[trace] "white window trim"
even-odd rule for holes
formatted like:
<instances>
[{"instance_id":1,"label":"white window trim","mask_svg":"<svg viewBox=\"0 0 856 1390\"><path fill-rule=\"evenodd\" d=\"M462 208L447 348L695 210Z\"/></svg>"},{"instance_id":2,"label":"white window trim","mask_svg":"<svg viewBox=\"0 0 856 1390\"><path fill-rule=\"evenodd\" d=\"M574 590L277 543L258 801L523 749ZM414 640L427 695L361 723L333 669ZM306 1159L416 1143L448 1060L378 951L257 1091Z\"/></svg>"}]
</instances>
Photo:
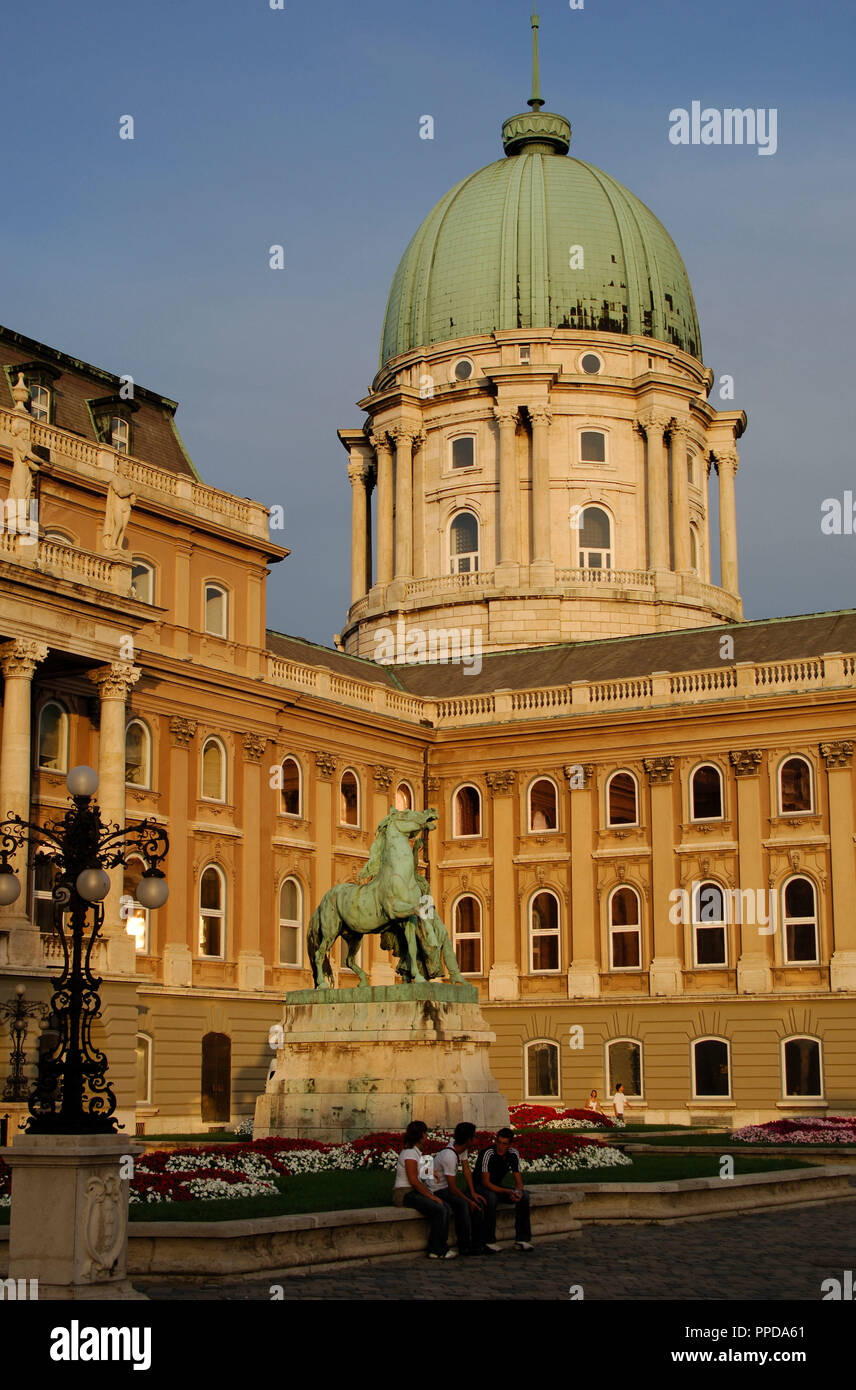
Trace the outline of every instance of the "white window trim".
<instances>
[{"instance_id":1,"label":"white window trim","mask_svg":"<svg viewBox=\"0 0 856 1390\"><path fill-rule=\"evenodd\" d=\"M215 804L226 804L228 789L228 758L225 746L221 740L215 735L209 735L204 740L200 754L200 799ZM215 744L220 749L221 755L221 795L214 797L206 795L204 790L205 782L204 773L205 751L210 744Z\"/></svg>"},{"instance_id":2,"label":"white window trim","mask_svg":"<svg viewBox=\"0 0 856 1390\"><path fill-rule=\"evenodd\" d=\"M219 864L212 861L204 865L200 873L196 897L197 901L197 941L196 957L201 960L226 960L227 902L228 884L225 872ZM220 954L214 955L202 952L199 937L199 919L203 916L220 920ZM202 908L201 903L202 884L204 876L209 870L213 870L218 874L221 885L221 907L219 912Z\"/></svg>"},{"instance_id":3,"label":"white window trim","mask_svg":"<svg viewBox=\"0 0 856 1390\"><path fill-rule=\"evenodd\" d=\"M720 1035L703 1035L690 1040L690 1067L692 1091L692 1100L720 1102L733 1099L733 1074L731 1048L731 1040ZM728 1091L726 1095L699 1095L696 1088L696 1045L708 1041L713 1041L725 1044L727 1050L728 1068Z\"/></svg>"},{"instance_id":4,"label":"white window trim","mask_svg":"<svg viewBox=\"0 0 856 1390\"><path fill-rule=\"evenodd\" d=\"M136 956L147 956L152 954L151 947L151 910L139 903L138 899L132 897L131 901L141 910L145 918L145 932L143 948L136 948ZM126 867L133 863L140 863L145 871L149 867L146 861L140 854L134 854L129 857ZM124 893L124 879L122 899L126 899L131 895ZM127 935L127 918L123 917L124 926Z\"/></svg>"},{"instance_id":5,"label":"white window trim","mask_svg":"<svg viewBox=\"0 0 856 1390\"><path fill-rule=\"evenodd\" d=\"M785 756L780 762L776 773L777 786L778 814L789 818L816 814L815 799L815 770L809 758L800 753L792 753ZM798 760L802 762L808 767L809 773L810 804L808 808L800 810L786 812L783 808L782 781L782 774L785 766L790 762Z\"/></svg>"},{"instance_id":6,"label":"white window trim","mask_svg":"<svg viewBox=\"0 0 856 1390\"><path fill-rule=\"evenodd\" d=\"M35 746L35 767L38 772L59 775L67 773L69 768L70 721L69 710L57 699L47 699L40 708L37 724ZM60 765L55 768L42 766L40 760L42 721L45 711L50 708L55 708L59 710L62 717L60 723Z\"/></svg>"},{"instance_id":7,"label":"white window trim","mask_svg":"<svg viewBox=\"0 0 856 1390\"><path fill-rule=\"evenodd\" d=\"M137 725L141 727L144 733L143 745L144 749L144 781L136 783L125 781L125 786L138 790L151 790L154 756L153 739L151 730L146 721L141 716L135 716L127 721L125 732L125 749L127 761L127 739L128 733L132 726Z\"/></svg>"},{"instance_id":8,"label":"white window trim","mask_svg":"<svg viewBox=\"0 0 856 1390\"><path fill-rule=\"evenodd\" d=\"M527 910L528 922L529 974L533 976L554 976L562 973L562 926L562 904L558 893L553 889L545 886L537 889L530 894ZM558 941L557 966L553 969L534 969L534 939L536 934L540 937L553 937ZM538 897L546 895L554 899L557 909L557 924L555 929L535 929L533 925L533 914L534 904Z\"/></svg>"},{"instance_id":9,"label":"white window trim","mask_svg":"<svg viewBox=\"0 0 856 1390\"><path fill-rule=\"evenodd\" d=\"M448 437L447 474L454 476L464 475L469 477L479 466L479 459L478 436L474 430L462 430ZM473 443L473 464L455 466L453 458L455 442L461 439L471 439Z\"/></svg>"},{"instance_id":10,"label":"white window trim","mask_svg":"<svg viewBox=\"0 0 856 1390\"><path fill-rule=\"evenodd\" d=\"M396 784L393 796L393 805L401 787L405 787L409 790L411 804L410 809L415 811L416 805L415 790L407 778L400 778Z\"/></svg>"},{"instance_id":11,"label":"white window trim","mask_svg":"<svg viewBox=\"0 0 856 1390\"><path fill-rule=\"evenodd\" d=\"M205 635L217 637L223 640L228 640L231 618L231 612L230 591L222 581L213 579L203 581L203 631ZM225 622L223 631L214 631L208 627L208 589L216 589L223 595L224 599L223 609Z\"/></svg>"},{"instance_id":12,"label":"white window trim","mask_svg":"<svg viewBox=\"0 0 856 1390\"><path fill-rule=\"evenodd\" d=\"M483 822L484 808L481 790L473 783L466 782L461 784L453 791L451 799L451 817L452 839L461 840L474 840L483 838ZM479 831L473 834L460 834L457 830L458 819L457 806L458 793L467 788L474 790L478 797L478 809Z\"/></svg>"},{"instance_id":13,"label":"white window trim","mask_svg":"<svg viewBox=\"0 0 856 1390\"><path fill-rule=\"evenodd\" d=\"M559 816L560 800L558 784L550 774L538 774L529 784L526 794L526 803L528 834L560 834ZM532 821L532 791L539 782L547 782L553 787L555 796L555 813L556 825L553 829L533 828Z\"/></svg>"},{"instance_id":14,"label":"white window trim","mask_svg":"<svg viewBox=\"0 0 856 1390\"><path fill-rule=\"evenodd\" d=\"M584 569L598 569L604 571L608 571L616 568L616 555L615 551L616 529L615 518L610 507L600 500L591 499L581 505L579 516L580 524L575 530L577 555L577 568ZM605 515L609 524L609 544L608 548L600 547L582 546L582 536L584 513L590 509L597 509ZM596 553L607 557L609 563L601 566L591 566L584 563L582 556Z\"/></svg>"},{"instance_id":15,"label":"white window trim","mask_svg":"<svg viewBox=\"0 0 856 1390\"><path fill-rule=\"evenodd\" d=\"M694 970L713 970L729 968L730 953L729 946L729 914L730 894L723 884L710 876L698 881L691 894L691 956ZM723 934L725 959L719 963L699 963L697 948L697 931L707 929L721 930ZM717 888L721 892L724 916L721 920L698 920L696 914L700 890L709 884Z\"/></svg>"},{"instance_id":16,"label":"white window trim","mask_svg":"<svg viewBox=\"0 0 856 1390\"><path fill-rule=\"evenodd\" d=\"M352 767L346 767L343 771L339 780L339 813L341 818L342 810L342 786L346 775L350 773L355 780L357 791L357 818L355 823L348 822L340 818L339 825L350 829L362 828L362 791L360 778L356 770Z\"/></svg>"},{"instance_id":17,"label":"white window trim","mask_svg":"<svg viewBox=\"0 0 856 1390\"><path fill-rule=\"evenodd\" d=\"M286 753L280 761L280 773L286 762L291 761L296 765L298 772L298 812L290 812L283 809L283 794L284 788L280 786L280 794L278 814L291 820L303 819L304 793L304 785L302 764L295 754Z\"/></svg>"},{"instance_id":18,"label":"white window trim","mask_svg":"<svg viewBox=\"0 0 856 1390\"><path fill-rule=\"evenodd\" d=\"M280 968L302 968L302 963L299 959L295 961L284 961L281 956L281 927L297 928L298 948L298 955L300 955L300 948L303 943L304 925L304 892L302 883L294 873L287 873L280 882L277 894L278 926L277 939L277 963ZM287 882L292 882L296 885L298 897L298 919L293 920L282 917L282 890Z\"/></svg>"},{"instance_id":19,"label":"white window trim","mask_svg":"<svg viewBox=\"0 0 856 1390\"><path fill-rule=\"evenodd\" d=\"M446 554L449 574L469 573L474 574L481 572L482 521L472 506L460 505L449 518L446 535ZM460 517L465 515L472 517L476 523L477 531L478 546L475 551L461 552L453 555L451 544L451 535L454 522ZM458 559L475 556L475 566L466 572L455 568L455 563Z\"/></svg>"},{"instance_id":20,"label":"white window trim","mask_svg":"<svg viewBox=\"0 0 856 1390\"><path fill-rule=\"evenodd\" d=\"M154 1038L145 1032L137 1031L136 1040L142 1040L146 1045L145 1051L146 1055L146 1097L136 1096L137 1105L153 1105L153 1072Z\"/></svg>"},{"instance_id":21,"label":"white window trim","mask_svg":"<svg viewBox=\"0 0 856 1390\"><path fill-rule=\"evenodd\" d=\"M780 893L781 919L781 940L782 962L785 966L808 967L820 964L820 925L819 900L817 884L807 873L801 871L790 874L782 883ZM789 918L786 912L786 892L788 885L797 880L804 880L811 885L814 899L814 918ZM788 955L788 936L787 929L789 921L794 924L814 923L815 955L813 959L791 960Z\"/></svg>"},{"instance_id":22,"label":"white window trim","mask_svg":"<svg viewBox=\"0 0 856 1390\"><path fill-rule=\"evenodd\" d=\"M607 920L609 973L630 973L645 970L644 962L642 930L642 903L641 894L634 884L622 882L614 885L608 894L606 906ZM612 937L615 932L625 933L636 932L639 943L639 964L634 966L617 966L613 964ZM623 889L628 889L636 896L638 919L637 924L630 924L626 926L613 925L611 907L614 896Z\"/></svg>"},{"instance_id":23,"label":"white window trim","mask_svg":"<svg viewBox=\"0 0 856 1390\"><path fill-rule=\"evenodd\" d=\"M629 1043L638 1048L640 1057L640 1091L638 1095L631 1095L624 1091L628 1101L641 1101L645 1099L645 1072L644 1043L639 1039L628 1035L607 1039L604 1044L604 1089L611 1100L615 1093L611 1088L610 1060L609 1055L611 1046L621 1043Z\"/></svg>"},{"instance_id":24,"label":"white window trim","mask_svg":"<svg viewBox=\"0 0 856 1390\"><path fill-rule=\"evenodd\" d=\"M605 789L605 824L607 829L628 829L637 828L641 825L640 816L640 792L639 781L636 775L631 769L622 767L614 770L607 778ZM612 822L610 808L610 789L612 781L619 775L628 776L632 779L635 791L635 798L636 818L631 822Z\"/></svg>"},{"instance_id":25,"label":"white window trim","mask_svg":"<svg viewBox=\"0 0 856 1390\"><path fill-rule=\"evenodd\" d=\"M449 371L449 379L452 384L459 386L464 386L472 384L476 376L476 365L472 358L465 354L454 356L450 364ZM468 378L462 379L456 375L456 369L460 362L468 362L472 370Z\"/></svg>"},{"instance_id":26,"label":"white window trim","mask_svg":"<svg viewBox=\"0 0 856 1390\"><path fill-rule=\"evenodd\" d=\"M705 823L726 820L726 784L722 768L713 761L708 759L697 764L691 771L688 778L689 818L691 823ZM720 801L721 809L719 817L708 815L699 817L695 815L695 805L694 780L697 773L707 767L713 768L717 773L720 781Z\"/></svg>"},{"instance_id":27,"label":"white window trim","mask_svg":"<svg viewBox=\"0 0 856 1390\"><path fill-rule=\"evenodd\" d=\"M780 1050L781 1099L785 1102L793 1102L826 1100L823 1040L818 1036L807 1033L796 1033L780 1039ZM818 1046L819 1060L820 1091L818 1095L799 1096L788 1094L786 1088L787 1084L785 1051L787 1042L806 1041L814 1042Z\"/></svg>"},{"instance_id":28,"label":"white window trim","mask_svg":"<svg viewBox=\"0 0 856 1390\"><path fill-rule=\"evenodd\" d=\"M577 449L576 466L584 468L592 467L600 469L611 465L609 431L600 425L581 425L577 431ZM599 434L604 440L604 457L603 461L583 459L582 454L582 440L583 434Z\"/></svg>"},{"instance_id":29,"label":"white window trim","mask_svg":"<svg viewBox=\"0 0 856 1390\"><path fill-rule=\"evenodd\" d=\"M457 957L457 944L459 940L479 940L479 959L480 969L475 972L461 971L470 978L483 978L485 974L484 932L483 928L484 916L482 903L476 892L466 891L459 894L455 899L452 906L452 921L453 927L452 934L453 948ZM474 900L478 909L478 932L459 932L457 928L457 907L463 900L469 898Z\"/></svg>"},{"instance_id":30,"label":"white window trim","mask_svg":"<svg viewBox=\"0 0 856 1390\"><path fill-rule=\"evenodd\" d=\"M529 1039L524 1043L523 1054L523 1083L524 1097L526 1101L537 1103L542 1102L550 1104L561 1100L562 1094L562 1067L561 1044L554 1038L541 1037ZM546 1045L555 1049L557 1057L557 1093L552 1096L537 1095L530 1092L529 1087L529 1069L528 1065L529 1053L532 1047Z\"/></svg>"},{"instance_id":31,"label":"white window trim","mask_svg":"<svg viewBox=\"0 0 856 1390\"><path fill-rule=\"evenodd\" d=\"M130 561L132 567L143 568L149 573L151 582L151 598L148 600L137 600L143 602L147 602L154 606L156 602L157 569L153 562L144 556L132 555Z\"/></svg>"}]
</instances>

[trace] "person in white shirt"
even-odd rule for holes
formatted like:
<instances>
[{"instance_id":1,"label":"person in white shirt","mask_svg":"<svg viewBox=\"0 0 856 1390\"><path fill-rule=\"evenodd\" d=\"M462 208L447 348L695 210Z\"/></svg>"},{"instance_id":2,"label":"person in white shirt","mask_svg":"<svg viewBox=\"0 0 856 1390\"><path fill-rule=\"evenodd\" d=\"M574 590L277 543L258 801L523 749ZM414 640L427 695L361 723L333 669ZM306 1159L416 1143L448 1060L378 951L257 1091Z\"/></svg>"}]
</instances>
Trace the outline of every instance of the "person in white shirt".
<instances>
[{"instance_id":1,"label":"person in white shirt","mask_svg":"<svg viewBox=\"0 0 856 1390\"><path fill-rule=\"evenodd\" d=\"M475 1145L476 1126L469 1122L461 1122L455 1128L452 1141L434 1156L434 1181L431 1188L450 1208L454 1216L458 1253L463 1256L473 1256L485 1254L482 1231L482 1218L485 1200L474 1191L472 1175L466 1155ZM458 1171L460 1165L465 1186L458 1186Z\"/></svg>"},{"instance_id":2,"label":"person in white shirt","mask_svg":"<svg viewBox=\"0 0 856 1390\"><path fill-rule=\"evenodd\" d=\"M398 1157L392 1202L398 1206L408 1206L418 1211L429 1220L428 1256L435 1259L450 1259L455 1257L457 1252L449 1249L447 1240L451 1208L434 1191L434 1168L432 1155L423 1152L428 1127L423 1121L410 1121L404 1136L404 1146Z\"/></svg>"},{"instance_id":3,"label":"person in white shirt","mask_svg":"<svg viewBox=\"0 0 856 1390\"><path fill-rule=\"evenodd\" d=\"M626 1097L623 1090L623 1083L618 1082L613 1100L613 1106L616 1119L623 1123L626 1104Z\"/></svg>"}]
</instances>

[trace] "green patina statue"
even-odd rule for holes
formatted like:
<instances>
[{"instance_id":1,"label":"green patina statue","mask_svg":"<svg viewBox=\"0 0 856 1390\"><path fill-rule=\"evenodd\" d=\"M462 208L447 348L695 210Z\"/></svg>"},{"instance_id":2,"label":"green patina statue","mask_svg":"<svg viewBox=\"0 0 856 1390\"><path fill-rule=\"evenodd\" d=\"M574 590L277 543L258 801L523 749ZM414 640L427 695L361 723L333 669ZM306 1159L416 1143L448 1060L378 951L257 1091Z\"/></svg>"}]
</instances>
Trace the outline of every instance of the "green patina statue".
<instances>
[{"instance_id":1,"label":"green patina statue","mask_svg":"<svg viewBox=\"0 0 856 1390\"><path fill-rule=\"evenodd\" d=\"M426 878L418 872L418 854L420 843L439 822L437 811L391 810L380 824L367 863L356 883L335 884L324 896L309 921L307 948L316 989L333 979L328 952L340 935L348 948L345 963L359 978L361 986L369 981L354 957L363 935L381 933L381 948L397 952L397 971L403 981L417 983L442 977L445 969L454 983L464 983L447 929L437 913Z\"/></svg>"}]
</instances>

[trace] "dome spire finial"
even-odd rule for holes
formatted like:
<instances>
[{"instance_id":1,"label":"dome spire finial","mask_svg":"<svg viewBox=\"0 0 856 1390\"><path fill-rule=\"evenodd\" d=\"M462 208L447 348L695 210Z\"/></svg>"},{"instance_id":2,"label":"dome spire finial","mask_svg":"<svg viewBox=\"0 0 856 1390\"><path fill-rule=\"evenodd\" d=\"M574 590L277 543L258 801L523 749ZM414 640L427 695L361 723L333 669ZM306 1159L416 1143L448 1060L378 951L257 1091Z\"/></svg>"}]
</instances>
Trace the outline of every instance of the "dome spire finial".
<instances>
[{"instance_id":1,"label":"dome spire finial","mask_svg":"<svg viewBox=\"0 0 856 1390\"><path fill-rule=\"evenodd\" d=\"M536 6L534 3L531 24L533 37L532 42L532 95L527 104L537 112L545 105L540 93L539 51L538 42L539 19Z\"/></svg>"}]
</instances>

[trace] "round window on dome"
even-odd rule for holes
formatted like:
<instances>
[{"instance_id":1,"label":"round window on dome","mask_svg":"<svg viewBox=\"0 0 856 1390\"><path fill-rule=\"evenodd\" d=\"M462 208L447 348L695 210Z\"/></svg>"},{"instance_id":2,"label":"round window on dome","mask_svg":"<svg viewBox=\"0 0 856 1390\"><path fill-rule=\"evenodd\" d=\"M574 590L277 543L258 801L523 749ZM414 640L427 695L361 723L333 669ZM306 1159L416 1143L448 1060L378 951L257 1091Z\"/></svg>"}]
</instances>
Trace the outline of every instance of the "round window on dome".
<instances>
[{"instance_id":1,"label":"round window on dome","mask_svg":"<svg viewBox=\"0 0 856 1390\"><path fill-rule=\"evenodd\" d=\"M587 353L582 356L580 365L586 374L597 374L601 372L603 367L603 363L599 356L593 353Z\"/></svg>"},{"instance_id":2,"label":"round window on dome","mask_svg":"<svg viewBox=\"0 0 856 1390\"><path fill-rule=\"evenodd\" d=\"M461 359L454 365L454 377L460 381L467 381L472 377L474 368L472 362L468 359Z\"/></svg>"}]
</instances>

